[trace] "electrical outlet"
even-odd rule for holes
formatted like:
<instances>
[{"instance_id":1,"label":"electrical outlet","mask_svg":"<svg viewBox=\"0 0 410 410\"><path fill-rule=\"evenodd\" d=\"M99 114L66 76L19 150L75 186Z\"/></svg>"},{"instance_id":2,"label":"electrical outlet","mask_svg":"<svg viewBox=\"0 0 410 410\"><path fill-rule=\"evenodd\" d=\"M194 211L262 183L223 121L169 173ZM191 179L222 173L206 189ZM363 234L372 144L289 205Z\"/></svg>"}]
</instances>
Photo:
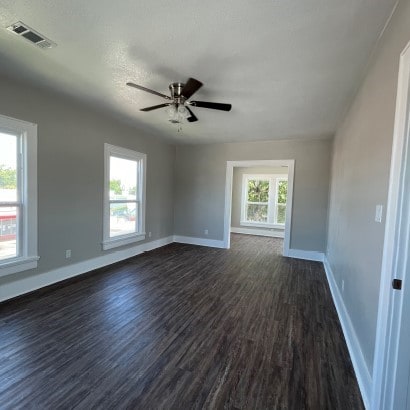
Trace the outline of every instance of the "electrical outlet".
<instances>
[{"instance_id":1,"label":"electrical outlet","mask_svg":"<svg viewBox=\"0 0 410 410\"><path fill-rule=\"evenodd\" d=\"M208 235L208 229L205 229L204 232L205 235Z\"/></svg>"},{"instance_id":2,"label":"electrical outlet","mask_svg":"<svg viewBox=\"0 0 410 410\"><path fill-rule=\"evenodd\" d=\"M341 285L342 292L344 292L345 283L344 280L342 280Z\"/></svg>"},{"instance_id":3,"label":"electrical outlet","mask_svg":"<svg viewBox=\"0 0 410 410\"><path fill-rule=\"evenodd\" d=\"M65 251L65 255L66 259L72 258L71 257L71 250L69 249Z\"/></svg>"}]
</instances>

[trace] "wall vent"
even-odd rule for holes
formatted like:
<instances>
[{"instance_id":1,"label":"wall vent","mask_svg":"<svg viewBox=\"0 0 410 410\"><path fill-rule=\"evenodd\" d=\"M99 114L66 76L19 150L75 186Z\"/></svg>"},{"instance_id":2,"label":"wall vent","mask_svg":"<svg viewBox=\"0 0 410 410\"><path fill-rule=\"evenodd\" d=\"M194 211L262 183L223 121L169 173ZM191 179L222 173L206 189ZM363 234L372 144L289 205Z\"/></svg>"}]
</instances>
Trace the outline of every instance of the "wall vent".
<instances>
[{"instance_id":1,"label":"wall vent","mask_svg":"<svg viewBox=\"0 0 410 410\"><path fill-rule=\"evenodd\" d=\"M13 24L6 28L13 33L23 38L41 48L46 49L55 47L57 44L48 39L44 36L31 28L23 22L19 21L19 22Z\"/></svg>"}]
</instances>

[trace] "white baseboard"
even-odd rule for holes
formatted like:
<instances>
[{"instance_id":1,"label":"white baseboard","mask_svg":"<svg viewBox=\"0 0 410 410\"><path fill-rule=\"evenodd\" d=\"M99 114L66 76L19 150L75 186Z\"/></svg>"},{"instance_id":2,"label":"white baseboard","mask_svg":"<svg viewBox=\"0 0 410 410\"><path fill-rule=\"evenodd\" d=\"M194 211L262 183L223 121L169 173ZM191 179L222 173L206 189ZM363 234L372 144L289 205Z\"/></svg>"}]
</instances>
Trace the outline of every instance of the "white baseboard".
<instances>
[{"instance_id":1,"label":"white baseboard","mask_svg":"<svg viewBox=\"0 0 410 410\"><path fill-rule=\"evenodd\" d=\"M307 260L323 262L324 260L324 253L316 251L310 251L294 249L289 249L288 253L285 256L293 258Z\"/></svg>"},{"instance_id":2,"label":"white baseboard","mask_svg":"<svg viewBox=\"0 0 410 410\"><path fill-rule=\"evenodd\" d=\"M187 244L197 245L202 246L220 248L226 248L224 241L220 240L209 239L203 238L199 238L183 236L175 235L173 238L175 242Z\"/></svg>"},{"instance_id":3,"label":"white baseboard","mask_svg":"<svg viewBox=\"0 0 410 410\"><path fill-rule=\"evenodd\" d=\"M370 409L370 402L372 383L372 379L364 358L358 339L349 315L338 287L328 260L325 256L324 261L324 266L333 299L339 318L350 355L363 400L366 409Z\"/></svg>"},{"instance_id":4,"label":"white baseboard","mask_svg":"<svg viewBox=\"0 0 410 410\"><path fill-rule=\"evenodd\" d=\"M283 231L273 230L259 229L249 228L235 227L231 227L230 230L231 233L235 233L251 235L270 237L284 238L284 233Z\"/></svg>"},{"instance_id":5,"label":"white baseboard","mask_svg":"<svg viewBox=\"0 0 410 410\"><path fill-rule=\"evenodd\" d=\"M144 252L164 246L173 242L173 237L169 236L161 239L140 244L130 248L120 250L84 261L58 268L54 270L19 279L17 274L9 283L3 284L0 288L0 302L9 299L16 297L52 284L80 275L89 271L103 267L140 254Z\"/></svg>"}]
</instances>

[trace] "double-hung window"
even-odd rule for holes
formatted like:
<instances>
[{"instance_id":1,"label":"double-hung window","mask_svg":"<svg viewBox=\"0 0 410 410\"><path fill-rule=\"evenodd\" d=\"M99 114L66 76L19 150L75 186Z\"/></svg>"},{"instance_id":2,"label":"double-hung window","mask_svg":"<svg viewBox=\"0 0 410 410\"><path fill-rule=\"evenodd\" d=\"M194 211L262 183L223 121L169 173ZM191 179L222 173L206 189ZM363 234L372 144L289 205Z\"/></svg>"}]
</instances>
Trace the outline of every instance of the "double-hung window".
<instances>
[{"instance_id":1,"label":"double-hung window","mask_svg":"<svg viewBox=\"0 0 410 410\"><path fill-rule=\"evenodd\" d=\"M275 183L276 181L276 191L274 196L275 198L275 223L278 224L284 225L286 220L286 209L287 199L288 181L287 177L277 177Z\"/></svg>"},{"instance_id":2,"label":"double-hung window","mask_svg":"<svg viewBox=\"0 0 410 410\"><path fill-rule=\"evenodd\" d=\"M105 144L105 178L104 201L104 232L103 249L108 249L145 239L145 195L146 163L146 155L135 151L107 144Z\"/></svg>"},{"instance_id":3,"label":"double-hung window","mask_svg":"<svg viewBox=\"0 0 410 410\"><path fill-rule=\"evenodd\" d=\"M10 118L0 116L0 276L2 276L37 267L38 256L37 247L37 125Z\"/></svg>"},{"instance_id":4,"label":"double-hung window","mask_svg":"<svg viewBox=\"0 0 410 410\"><path fill-rule=\"evenodd\" d=\"M241 225L268 227L284 227L286 216L287 186L287 175L252 175L244 174L243 179L242 191L243 193L241 211Z\"/></svg>"}]
</instances>

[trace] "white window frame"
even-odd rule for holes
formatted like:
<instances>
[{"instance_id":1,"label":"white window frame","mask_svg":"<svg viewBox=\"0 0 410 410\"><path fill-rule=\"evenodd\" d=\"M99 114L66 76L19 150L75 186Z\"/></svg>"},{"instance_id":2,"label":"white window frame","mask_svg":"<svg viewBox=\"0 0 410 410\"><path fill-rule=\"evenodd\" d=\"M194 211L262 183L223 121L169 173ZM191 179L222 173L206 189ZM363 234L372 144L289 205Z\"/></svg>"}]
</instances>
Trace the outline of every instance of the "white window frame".
<instances>
[{"instance_id":1,"label":"white window frame","mask_svg":"<svg viewBox=\"0 0 410 410\"><path fill-rule=\"evenodd\" d=\"M240 225L252 227L260 227L280 229L285 229L285 223L281 224L276 222L277 214L277 194L279 181L288 181L288 175L284 174L244 174L242 180L242 190L241 213L241 218ZM247 220L246 209L248 194L248 180L269 180L269 197L267 205L268 205L268 222L254 222Z\"/></svg>"},{"instance_id":2,"label":"white window frame","mask_svg":"<svg viewBox=\"0 0 410 410\"><path fill-rule=\"evenodd\" d=\"M1 203L4 205L17 206L20 212L17 236L18 255L16 257L0 260L0 277L5 276L27 270L36 268L39 260L37 242L37 131L37 124L35 124L12 118L0 115L0 132L17 135L19 140L18 166L19 170L18 174L19 178L18 185L18 198L15 203L7 202Z\"/></svg>"},{"instance_id":3,"label":"white window frame","mask_svg":"<svg viewBox=\"0 0 410 410\"><path fill-rule=\"evenodd\" d=\"M106 250L125 245L144 240L146 236L145 229L146 188L146 164L147 156L143 153L105 143L104 146L104 200L103 223L103 240L102 244L103 250ZM137 163L137 182L136 203L138 203L137 223L138 231L134 233L110 237L110 202L111 204L109 187L110 175L110 156L138 162Z\"/></svg>"},{"instance_id":4,"label":"white window frame","mask_svg":"<svg viewBox=\"0 0 410 410\"><path fill-rule=\"evenodd\" d=\"M286 175L285 177L281 177L281 176L276 177L275 191L275 195L274 197L275 201L275 205L274 214L276 219L277 217L279 205L285 205L286 208L287 206L287 197L286 199L286 203L284 204L279 203L278 200L279 183L282 181L284 181L288 182L288 176ZM286 223L278 223L276 224L282 228L284 228L285 224ZM286 216L286 211L285 213L285 218Z\"/></svg>"}]
</instances>

